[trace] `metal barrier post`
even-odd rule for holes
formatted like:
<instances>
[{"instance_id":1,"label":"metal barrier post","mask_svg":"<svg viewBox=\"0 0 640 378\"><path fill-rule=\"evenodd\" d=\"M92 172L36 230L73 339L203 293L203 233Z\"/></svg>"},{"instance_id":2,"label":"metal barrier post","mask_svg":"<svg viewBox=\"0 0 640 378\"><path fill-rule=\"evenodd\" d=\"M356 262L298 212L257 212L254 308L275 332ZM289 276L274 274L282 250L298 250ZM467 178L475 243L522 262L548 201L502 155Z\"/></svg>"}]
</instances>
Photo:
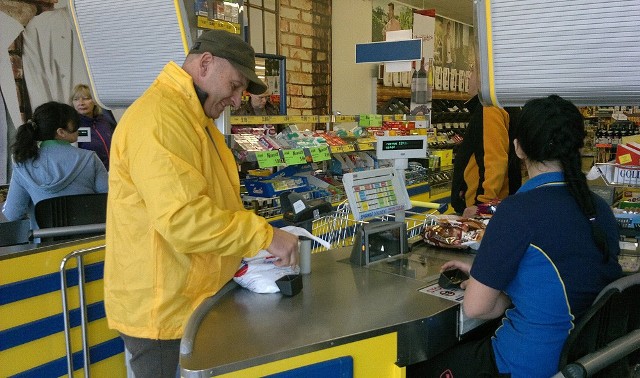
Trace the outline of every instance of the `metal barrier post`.
<instances>
[{"instance_id":1,"label":"metal barrier post","mask_svg":"<svg viewBox=\"0 0 640 378\"><path fill-rule=\"evenodd\" d=\"M83 256L97 251L104 250L105 245L73 251L62 259L60 267L61 290L66 348L66 354L68 374L69 378L73 378L73 352L71 342L71 326L69 318L69 309L67 296L66 267L67 262L73 258L76 258L78 275L79 307L80 313L83 354L84 370L84 377L89 378L90 374L89 370L90 366L88 339L88 322L84 288L85 280Z\"/></svg>"}]
</instances>

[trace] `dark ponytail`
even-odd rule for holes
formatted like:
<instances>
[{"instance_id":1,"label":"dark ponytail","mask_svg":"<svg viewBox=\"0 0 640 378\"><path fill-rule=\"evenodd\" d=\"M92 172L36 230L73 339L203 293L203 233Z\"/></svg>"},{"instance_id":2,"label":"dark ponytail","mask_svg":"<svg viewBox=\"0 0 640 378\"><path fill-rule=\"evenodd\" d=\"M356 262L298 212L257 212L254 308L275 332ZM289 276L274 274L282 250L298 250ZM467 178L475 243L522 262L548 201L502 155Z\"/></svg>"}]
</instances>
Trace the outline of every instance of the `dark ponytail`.
<instances>
[{"instance_id":1,"label":"dark ponytail","mask_svg":"<svg viewBox=\"0 0 640 378\"><path fill-rule=\"evenodd\" d=\"M593 238L598 248L602 251L605 261L610 257L605 233L595 221L597 214L594 197L587 184L586 178L581 168L581 157L580 150L583 146L585 134L583 117L574 104L556 95L544 98L534 99L527 102L521 113L515 136L528 159L537 162L558 160L562 167L568 190L577 203L582 212L590 222Z\"/></svg>"},{"instance_id":2,"label":"dark ponytail","mask_svg":"<svg viewBox=\"0 0 640 378\"><path fill-rule=\"evenodd\" d=\"M38 106L35 110L32 118L18 128L15 142L11 145L13 159L17 163L22 163L31 159L36 159L39 153L38 142L42 141L55 139L58 128L68 129L70 123L72 129L76 129L80 122L79 117L74 108L69 105L52 101Z\"/></svg>"}]
</instances>

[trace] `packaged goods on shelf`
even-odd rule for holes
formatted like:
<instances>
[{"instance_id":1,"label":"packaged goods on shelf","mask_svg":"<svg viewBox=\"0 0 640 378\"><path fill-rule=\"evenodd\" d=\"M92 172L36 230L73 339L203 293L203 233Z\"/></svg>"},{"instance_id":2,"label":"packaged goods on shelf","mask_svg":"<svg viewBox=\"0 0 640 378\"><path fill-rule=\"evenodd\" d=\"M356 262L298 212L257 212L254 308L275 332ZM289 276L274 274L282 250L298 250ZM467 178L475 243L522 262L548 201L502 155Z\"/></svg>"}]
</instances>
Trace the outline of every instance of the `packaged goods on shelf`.
<instances>
[{"instance_id":1,"label":"packaged goods on shelf","mask_svg":"<svg viewBox=\"0 0 640 378\"><path fill-rule=\"evenodd\" d=\"M304 192L310 190L306 178L302 177L287 177L289 178L267 179L255 180L251 179L249 180L245 179L244 185L249 195L261 197L272 197L278 195L283 192L288 191Z\"/></svg>"},{"instance_id":2,"label":"packaged goods on shelf","mask_svg":"<svg viewBox=\"0 0 640 378\"><path fill-rule=\"evenodd\" d=\"M199 16L209 17L210 11L210 0L197 0L194 3L195 13L198 17Z\"/></svg>"},{"instance_id":3,"label":"packaged goods on shelf","mask_svg":"<svg viewBox=\"0 0 640 378\"><path fill-rule=\"evenodd\" d=\"M309 166L302 165L286 167L268 176L264 177L247 176L244 181L244 185L249 195L257 197L274 197L285 191L308 192L311 188L308 183L306 177L302 176L297 176L298 173L308 171L312 168Z\"/></svg>"},{"instance_id":4,"label":"packaged goods on shelf","mask_svg":"<svg viewBox=\"0 0 640 378\"><path fill-rule=\"evenodd\" d=\"M264 124L260 126L232 126L231 130L233 134L242 134L263 135L268 135L273 136L277 133L274 125L268 124Z\"/></svg>"},{"instance_id":5,"label":"packaged goods on shelf","mask_svg":"<svg viewBox=\"0 0 640 378\"><path fill-rule=\"evenodd\" d=\"M614 209L614 215L617 221L619 226L624 229L633 229L640 230L640 212L632 211L627 211L620 209Z\"/></svg>"},{"instance_id":6,"label":"packaged goods on shelf","mask_svg":"<svg viewBox=\"0 0 640 378\"><path fill-rule=\"evenodd\" d=\"M246 151L266 151L283 148L275 139L274 139L266 135L242 134L233 134L234 143L234 149Z\"/></svg>"}]
</instances>

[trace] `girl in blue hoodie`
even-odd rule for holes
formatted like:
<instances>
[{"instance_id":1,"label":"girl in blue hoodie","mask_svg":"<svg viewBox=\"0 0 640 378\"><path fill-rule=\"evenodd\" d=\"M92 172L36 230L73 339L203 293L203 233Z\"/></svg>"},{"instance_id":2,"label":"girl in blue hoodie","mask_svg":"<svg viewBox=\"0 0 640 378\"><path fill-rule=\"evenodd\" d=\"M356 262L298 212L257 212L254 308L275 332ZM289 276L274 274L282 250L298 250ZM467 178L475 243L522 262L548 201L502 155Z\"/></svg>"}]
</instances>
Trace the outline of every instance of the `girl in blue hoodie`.
<instances>
[{"instance_id":1,"label":"girl in blue hoodie","mask_svg":"<svg viewBox=\"0 0 640 378\"><path fill-rule=\"evenodd\" d=\"M72 145L78 140L79 114L69 105L52 101L36 107L32 118L18 128L15 143L11 146L13 159L12 172L8 194L2 212L9 221L30 217L32 228L37 229L34 213L34 205L42 200L53 197L81 194L106 193L108 188L108 177L106 168L97 156L95 152L78 148Z\"/></svg>"}]
</instances>

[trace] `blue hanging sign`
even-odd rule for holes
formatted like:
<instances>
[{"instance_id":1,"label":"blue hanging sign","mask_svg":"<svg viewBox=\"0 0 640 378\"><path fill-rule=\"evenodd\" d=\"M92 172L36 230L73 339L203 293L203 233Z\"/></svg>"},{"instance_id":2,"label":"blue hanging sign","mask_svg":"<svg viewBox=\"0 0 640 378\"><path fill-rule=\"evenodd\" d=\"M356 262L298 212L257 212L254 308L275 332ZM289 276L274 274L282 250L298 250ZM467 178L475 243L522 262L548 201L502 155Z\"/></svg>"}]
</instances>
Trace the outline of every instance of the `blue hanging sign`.
<instances>
[{"instance_id":1,"label":"blue hanging sign","mask_svg":"<svg viewBox=\"0 0 640 378\"><path fill-rule=\"evenodd\" d=\"M391 41L376 42L360 44L356 44L356 63L375 63L401 61L421 60L422 56L422 39L414 39Z\"/></svg>"}]
</instances>

